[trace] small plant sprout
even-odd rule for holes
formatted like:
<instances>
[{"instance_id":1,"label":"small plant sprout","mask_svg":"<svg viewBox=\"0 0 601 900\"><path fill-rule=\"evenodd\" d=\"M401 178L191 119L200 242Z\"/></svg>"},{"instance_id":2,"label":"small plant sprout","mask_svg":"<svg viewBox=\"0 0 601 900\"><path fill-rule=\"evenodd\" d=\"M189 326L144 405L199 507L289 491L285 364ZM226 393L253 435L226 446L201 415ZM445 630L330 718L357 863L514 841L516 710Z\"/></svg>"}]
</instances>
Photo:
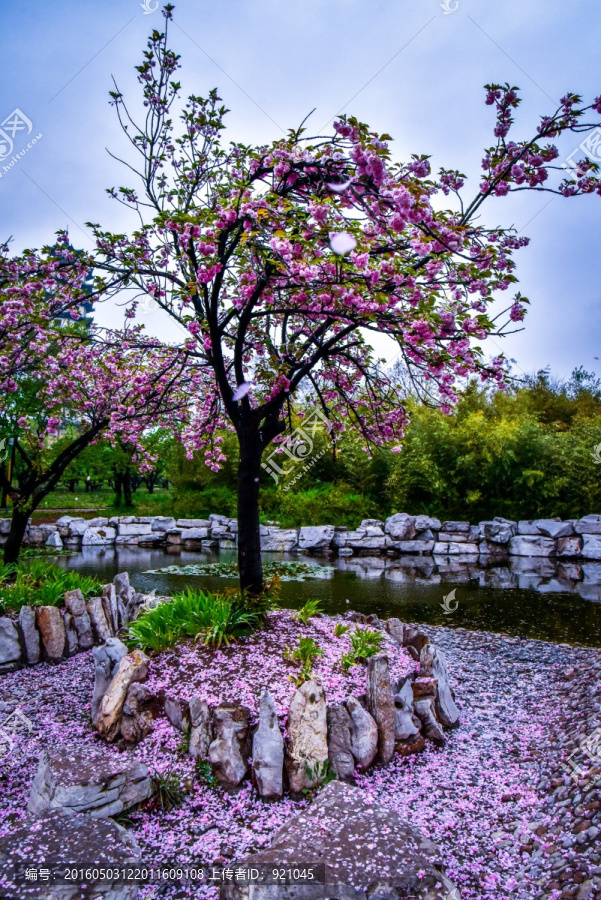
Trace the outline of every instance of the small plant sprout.
<instances>
[{"instance_id":1,"label":"small plant sprout","mask_svg":"<svg viewBox=\"0 0 601 900\"><path fill-rule=\"evenodd\" d=\"M336 637L340 637L344 635L350 631L350 625L338 622L334 629L334 634Z\"/></svg>"},{"instance_id":2,"label":"small plant sprout","mask_svg":"<svg viewBox=\"0 0 601 900\"><path fill-rule=\"evenodd\" d=\"M284 657L292 661L298 661L302 664L299 672L296 676L290 675L290 679L295 683L297 687L301 685L306 681L312 679L312 667L315 660L319 657L324 655L324 650L311 638L301 637L297 649L285 648Z\"/></svg>"},{"instance_id":3,"label":"small plant sprout","mask_svg":"<svg viewBox=\"0 0 601 900\"><path fill-rule=\"evenodd\" d=\"M296 616L303 625L307 624L310 618L322 612L323 611L320 605L320 601L316 599L309 600L296 612Z\"/></svg>"}]
</instances>

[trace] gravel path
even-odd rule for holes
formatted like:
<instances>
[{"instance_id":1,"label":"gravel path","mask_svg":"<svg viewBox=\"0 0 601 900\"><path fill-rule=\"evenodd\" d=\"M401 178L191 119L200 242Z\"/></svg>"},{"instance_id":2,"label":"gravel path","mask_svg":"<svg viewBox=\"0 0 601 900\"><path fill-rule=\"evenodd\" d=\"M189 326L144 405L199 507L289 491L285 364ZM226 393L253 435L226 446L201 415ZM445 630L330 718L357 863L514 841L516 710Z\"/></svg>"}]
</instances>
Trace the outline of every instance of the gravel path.
<instances>
[{"instance_id":1,"label":"gravel path","mask_svg":"<svg viewBox=\"0 0 601 900\"><path fill-rule=\"evenodd\" d=\"M423 627L433 641L446 653L462 721L442 750L430 745L423 754L406 758L396 757L391 766L358 777L363 788L381 803L392 807L440 844L450 877L458 884L463 900L514 898L601 898L601 789L594 784L601 771L580 749L573 758L579 765L579 781L560 769L561 762L601 725L601 651L457 629ZM235 796L213 791L195 778L192 762L177 749L182 737L162 718L151 736L132 752L157 772L174 771L188 790L182 806L166 814L153 807L134 813L132 827L147 861L221 863L267 846L275 830L302 806L287 799L267 806L257 802L248 784ZM44 665L3 676L0 682L0 722L18 707L35 725L32 740L0 768L0 837L22 818L41 746L99 746L87 722L94 671L90 652L55 666ZM247 701L267 676L275 682L279 705L293 687L287 679L291 664L279 664L279 637L272 627L264 667L254 664L262 651L260 634L243 649L248 665L233 673L234 647L212 661L227 673L222 699L236 699L235 686ZM208 661L205 650L199 650L195 669L193 649L187 646L151 664L153 685L182 683L182 697L206 683L207 695L216 696L216 679L201 677ZM330 700L345 688L339 675L326 672L338 650L330 635L332 622L317 619L306 630L328 649L320 665ZM156 892L156 897L214 896L213 888L190 890L173 886ZM392 663L398 672L411 667L403 650ZM282 642L289 643L293 632L282 613ZM350 679L357 687L364 678L358 668Z\"/></svg>"}]
</instances>

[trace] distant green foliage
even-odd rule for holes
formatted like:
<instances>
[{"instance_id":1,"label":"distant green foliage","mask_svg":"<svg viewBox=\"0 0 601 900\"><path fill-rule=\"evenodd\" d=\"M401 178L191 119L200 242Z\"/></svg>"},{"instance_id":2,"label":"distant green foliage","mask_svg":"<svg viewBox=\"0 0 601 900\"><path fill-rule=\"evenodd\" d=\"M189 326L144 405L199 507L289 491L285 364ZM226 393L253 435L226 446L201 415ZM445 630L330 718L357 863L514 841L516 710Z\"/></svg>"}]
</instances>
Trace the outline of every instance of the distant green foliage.
<instances>
[{"instance_id":1,"label":"distant green foliage","mask_svg":"<svg viewBox=\"0 0 601 900\"><path fill-rule=\"evenodd\" d=\"M302 624L306 625L310 619L312 617L323 611L320 605L320 601L317 599L310 599L295 613L296 617Z\"/></svg>"},{"instance_id":2,"label":"distant green foliage","mask_svg":"<svg viewBox=\"0 0 601 900\"><path fill-rule=\"evenodd\" d=\"M175 645L182 638L195 638L212 647L219 647L248 634L260 626L263 620L264 610L258 608L251 610L243 607L238 597L229 597L189 588L143 614L130 625L128 633L130 643L144 650L160 651Z\"/></svg>"},{"instance_id":3,"label":"distant green foliage","mask_svg":"<svg viewBox=\"0 0 601 900\"><path fill-rule=\"evenodd\" d=\"M313 674L312 670L313 664L317 658L324 655L324 651L312 638L300 637L298 647L293 650L291 648L287 648L284 653L285 658L294 661L298 661L302 664L299 673L295 676L290 676L290 680L294 681L297 687L306 681L311 679Z\"/></svg>"},{"instance_id":4,"label":"distant green foliage","mask_svg":"<svg viewBox=\"0 0 601 900\"><path fill-rule=\"evenodd\" d=\"M31 559L15 564L0 566L0 613L9 609L18 612L23 605L38 606L47 605L54 606L62 604L65 591L80 589L86 598L100 594L102 586L98 580L90 576L83 576L76 572L63 569L42 559Z\"/></svg>"},{"instance_id":5,"label":"distant green foliage","mask_svg":"<svg viewBox=\"0 0 601 900\"><path fill-rule=\"evenodd\" d=\"M352 666L378 654L384 639L382 632L356 627L351 637L351 650L347 653L342 655L341 660L341 667L346 674Z\"/></svg>"}]
</instances>

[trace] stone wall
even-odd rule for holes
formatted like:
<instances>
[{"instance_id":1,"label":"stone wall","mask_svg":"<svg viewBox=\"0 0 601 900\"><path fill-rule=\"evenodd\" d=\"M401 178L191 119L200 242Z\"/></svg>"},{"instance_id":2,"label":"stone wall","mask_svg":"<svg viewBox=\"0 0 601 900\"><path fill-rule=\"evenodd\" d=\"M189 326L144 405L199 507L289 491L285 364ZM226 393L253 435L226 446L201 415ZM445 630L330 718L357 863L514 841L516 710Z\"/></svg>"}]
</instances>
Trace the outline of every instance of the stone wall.
<instances>
[{"instance_id":1,"label":"stone wall","mask_svg":"<svg viewBox=\"0 0 601 900\"><path fill-rule=\"evenodd\" d=\"M367 519L355 530L333 525L283 529L276 525L261 525L261 544L263 552L306 552L320 555L397 557L407 555L451 557L467 561L503 560L510 556L567 559L601 560L601 515L589 515L577 520L540 519L515 522L500 517L478 523L439 520L425 515L413 516L397 512L385 520ZM87 547L119 546L160 547L189 550L233 549L237 547L237 519L212 514L208 519L177 519L163 516L149 517L120 516L109 518L97 517L89 520L65 515L52 525L28 525L26 544L77 550ZM0 520L0 544L5 541L10 520Z\"/></svg>"},{"instance_id":2,"label":"stone wall","mask_svg":"<svg viewBox=\"0 0 601 900\"><path fill-rule=\"evenodd\" d=\"M147 599L146 595L136 593L130 585L128 572L117 574L112 583L103 587L102 596L85 600L80 590L65 592L64 608L53 606L23 606L16 617L0 616L0 673L45 661L58 662L99 644L103 644L131 622Z\"/></svg>"}]
</instances>

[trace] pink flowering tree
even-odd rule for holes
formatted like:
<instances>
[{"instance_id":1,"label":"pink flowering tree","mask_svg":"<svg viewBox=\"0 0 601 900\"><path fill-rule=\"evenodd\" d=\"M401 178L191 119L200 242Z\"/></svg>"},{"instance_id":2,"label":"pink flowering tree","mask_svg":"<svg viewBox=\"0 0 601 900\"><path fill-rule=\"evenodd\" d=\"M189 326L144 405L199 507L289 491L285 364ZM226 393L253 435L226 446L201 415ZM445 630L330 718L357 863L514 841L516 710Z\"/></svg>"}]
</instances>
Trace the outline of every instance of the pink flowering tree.
<instances>
[{"instance_id":1,"label":"pink flowering tree","mask_svg":"<svg viewBox=\"0 0 601 900\"><path fill-rule=\"evenodd\" d=\"M4 563L17 561L28 518L55 487L67 468L86 447L103 437L112 442L122 442L138 452L141 469L153 461L145 459L142 441L145 430L174 420L184 424L189 414L189 389L200 390L200 372L191 370L187 352L144 339L139 327L131 327L119 332L103 332L78 321L80 302L96 298L85 289L90 269L90 259L70 249L63 234L56 247L11 258L5 246L0 254L0 390L4 401L0 410L0 432L5 442L12 437L18 462L18 487L9 480L6 465L0 469L0 489L9 495L13 505L10 531L4 547Z\"/></svg>"},{"instance_id":2,"label":"pink flowering tree","mask_svg":"<svg viewBox=\"0 0 601 900\"><path fill-rule=\"evenodd\" d=\"M215 91L180 102L180 83L174 79L180 60L167 46L167 28L152 33L138 73L144 109L139 122L116 85L111 97L132 152L126 163L139 177L138 185L109 190L113 197L133 210L140 224L129 234L113 234L96 226L99 267L132 290L132 305L149 296L190 333L186 345L211 376L210 386L197 399L195 417L185 435L191 452L204 452L207 464L215 469L223 461L218 430L227 423L237 434L240 451L238 483L239 565L242 590L257 592L262 588L258 497L263 453L273 443L290 455L284 436L293 398L310 395L330 424L334 438L347 427L357 429L367 445L401 441L407 417L399 384L374 356L370 337L384 334L395 344L409 379L424 397L448 410L455 400L458 381L475 373L484 380L501 385L504 375L503 358L487 359L478 343L523 319L526 301L519 293L509 298L503 312L489 313L491 304L516 283L514 252L529 242L511 229L483 225L481 206L492 198L520 190L551 191L568 196L601 192L595 165L584 160L576 180L563 179L553 139L566 131L585 132L597 125L601 98L586 108L577 95L566 95L560 108L536 125L530 138L512 141L508 136L519 101L515 87L488 85L487 103L496 109L495 141L483 160L484 177L472 200L464 199L464 175L444 168L434 177L426 155L399 162L392 157L389 135L375 133L352 117L336 121L332 134L309 138L302 127L267 147L225 143L221 138L225 112ZM167 5L163 12L167 25L174 7Z\"/></svg>"}]
</instances>

